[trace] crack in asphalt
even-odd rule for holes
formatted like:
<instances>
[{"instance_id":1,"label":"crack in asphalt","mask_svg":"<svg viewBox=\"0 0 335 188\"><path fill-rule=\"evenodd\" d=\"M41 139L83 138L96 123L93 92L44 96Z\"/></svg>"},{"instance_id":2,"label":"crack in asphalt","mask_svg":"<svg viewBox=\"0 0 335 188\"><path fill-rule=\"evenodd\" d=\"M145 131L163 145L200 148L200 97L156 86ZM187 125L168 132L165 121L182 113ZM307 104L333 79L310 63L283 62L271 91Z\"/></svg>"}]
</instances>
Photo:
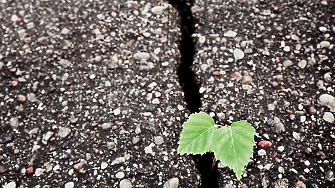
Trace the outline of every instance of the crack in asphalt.
<instances>
[{"instance_id":1,"label":"crack in asphalt","mask_svg":"<svg viewBox=\"0 0 335 188\"><path fill-rule=\"evenodd\" d=\"M192 70L193 60L195 53L195 45L192 36L195 32L194 24L195 20L192 14L191 8L194 4L194 0L167 0L178 12L181 20L180 25L181 35L182 33L181 39L179 43L179 48L181 56L179 64L177 68L177 74L179 79L179 83L184 93L184 97L187 104L188 110L192 113L199 112L199 108L201 107L200 93L199 92L200 84L196 83L195 74ZM212 169L212 166L214 157L214 153L206 153L202 155L193 155L193 159L201 175L201 183L203 188L211 187L212 188L219 188L218 182L219 174L218 176L217 165Z\"/></svg>"}]
</instances>

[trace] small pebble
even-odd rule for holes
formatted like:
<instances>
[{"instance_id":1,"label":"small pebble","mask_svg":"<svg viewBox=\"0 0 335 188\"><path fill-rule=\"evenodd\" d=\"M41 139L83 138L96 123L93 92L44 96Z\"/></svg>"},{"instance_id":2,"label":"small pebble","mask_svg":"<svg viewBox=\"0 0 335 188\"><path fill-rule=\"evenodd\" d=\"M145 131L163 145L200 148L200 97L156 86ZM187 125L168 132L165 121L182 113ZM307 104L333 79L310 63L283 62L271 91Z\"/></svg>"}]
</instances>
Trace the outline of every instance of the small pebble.
<instances>
[{"instance_id":1,"label":"small pebble","mask_svg":"<svg viewBox=\"0 0 335 188\"><path fill-rule=\"evenodd\" d=\"M73 188L74 186L74 182L69 182L65 184L65 188Z\"/></svg>"},{"instance_id":2,"label":"small pebble","mask_svg":"<svg viewBox=\"0 0 335 188\"><path fill-rule=\"evenodd\" d=\"M334 123L334 115L330 112L325 112L323 118L324 120L330 123Z\"/></svg>"},{"instance_id":3,"label":"small pebble","mask_svg":"<svg viewBox=\"0 0 335 188\"><path fill-rule=\"evenodd\" d=\"M116 159L110 164L113 165L121 164L125 163L125 158L124 157L120 157Z\"/></svg>"},{"instance_id":4,"label":"small pebble","mask_svg":"<svg viewBox=\"0 0 335 188\"><path fill-rule=\"evenodd\" d=\"M113 111L114 115L119 115L121 111L119 110L121 109L116 109Z\"/></svg>"},{"instance_id":5,"label":"small pebble","mask_svg":"<svg viewBox=\"0 0 335 188\"><path fill-rule=\"evenodd\" d=\"M201 36L200 35L199 40L200 43L204 43L206 40L205 36Z\"/></svg>"},{"instance_id":6,"label":"small pebble","mask_svg":"<svg viewBox=\"0 0 335 188\"><path fill-rule=\"evenodd\" d=\"M319 103L322 105L324 105L328 107L328 109L329 107L331 112L335 112L335 97L332 96L328 94L322 94L319 98Z\"/></svg>"},{"instance_id":7,"label":"small pebble","mask_svg":"<svg viewBox=\"0 0 335 188\"><path fill-rule=\"evenodd\" d=\"M102 58L101 56L96 56L94 60L97 62L100 62Z\"/></svg>"},{"instance_id":8,"label":"small pebble","mask_svg":"<svg viewBox=\"0 0 335 188\"><path fill-rule=\"evenodd\" d=\"M26 172L29 176L29 174L33 174L34 172L34 168L32 167L30 167L26 169Z\"/></svg>"},{"instance_id":9,"label":"small pebble","mask_svg":"<svg viewBox=\"0 0 335 188\"><path fill-rule=\"evenodd\" d=\"M96 75L94 74L92 74L88 77L92 80L95 79Z\"/></svg>"},{"instance_id":10,"label":"small pebble","mask_svg":"<svg viewBox=\"0 0 335 188\"><path fill-rule=\"evenodd\" d=\"M330 46L330 42L328 41L323 41L320 43L320 47L323 48L328 48Z\"/></svg>"},{"instance_id":11,"label":"small pebble","mask_svg":"<svg viewBox=\"0 0 335 188\"><path fill-rule=\"evenodd\" d=\"M26 97L23 95L18 95L17 100L20 102L25 102L26 101Z\"/></svg>"},{"instance_id":12,"label":"small pebble","mask_svg":"<svg viewBox=\"0 0 335 188\"><path fill-rule=\"evenodd\" d=\"M300 62L299 60L298 66L302 69L304 69L306 67L307 63L307 61L305 60L301 60Z\"/></svg>"},{"instance_id":13,"label":"small pebble","mask_svg":"<svg viewBox=\"0 0 335 188\"><path fill-rule=\"evenodd\" d=\"M266 147L271 147L272 145L273 144L269 141L261 141L261 143L260 141L258 145L263 148Z\"/></svg>"},{"instance_id":14,"label":"small pebble","mask_svg":"<svg viewBox=\"0 0 335 188\"><path fill-rule=\"evenodd\" d=\"M34 176L38 176L39 177L41 175L45 172L45 169L41 168L37 168L35 171L35 172Z\"/></svg>"},{"instance_id":15,"label":"small pebble","mask_svg":"<svg viewBox=\"0 0 335 188\"><path fill-rule=\"evenodd\" d=\"M249 76L244 76L242 80L242 84L251 84L252 82L252 77L248 75Z\"/></svg>"},{"instance_id":16,"label":"small pebble","mask_svg":"<svg viewBox=\"0 0 335 188\"><path fill-rule=\"evenodd\" d=\"M277 75L276 78L278 82L284 81L283 80L283 75Z\"/></svg>"},{"instance_id":17,"label":"small pebble","mask_svg":"<svg viewBox=\"0 0 335 188\"><path fill-rule=\"evenodd\" d=\"M325 73L324 76L324 80L329 83L333 82L332 81L332 78L331 73L327 72L329 73Z\"/></svg>"},{"instance_id":18,"label":"small pebble","mask_svg":"<svg viewBox=\"0 0 335 188\"><path fill-rule=\"evenodd\" d=\"M244 52L243 51L239 49L235 49L234 52L234 56L235 60L243 59L244 57Z\"/></svg>"},{"instance_id":19,"label":"small pebble","mask_svg":"<svg viewBox=\"0 0 335 188\"><path fill-rule=\"evenodd\" d=\"M158 15L161 15L163 13L164 7L162 6L157 6L153 8L150 10L154 13Z\"/></svg>"},{"instance_id":20,"label":"small pebble","mask_svg":"<svg viewBox=\"0 0 335 188\"><path fill-rule=\"evenodd\" d=\"M286 52L290 52L290 47L289 46L285 46L283 50Z\"/></svg>"},{"instance_id":21,"label":"small pebble","mask_svg":"<svg viewBox=\"0 0 335 188\"><path fill-rule=\"evenodd\" d=\"M292 40L299 41L299 37L296 35L293 34L290 36Z\"/></svg>"},{"instance_id":22,"label":"small pebble","mask_svg":"<svg viewBox=\"0 0 335 188\"><path fill-rule=\"evenodd\" d=\"M83 164L81 163L77 163L73 165L73 168L77 170L80 170L83 166Z\"/></svg>"},{"instance_id":23,"label":"small pebble","mask_svg":"<svg viewBox=\"0 0 335 188\"><path fill-rule=\"evenodd\" d=\"M60 129L59 127L58 135L59 137L64 138L71 132L71 129L66 127L61 127Z\"/></svg>"},{"instance_id":24,"label":"small pebble","mask_svg":"<svg viewBox=\"0 0 335 188\"><path fill-rule=\"evenodd\" d=\"M177 178L173 178L169 179L166 183L165 181L163 188L178 188L179 186L179 179Z\"/></svg>"},{"instance_id":25,"label":"small pebble","mask_svg":"<svg viewBox=\"0 0 335 188\"><path fill-rule=\"evenodd\" d=\"M301 133L293 132L293 137L297 140L299 141L301 139L300 134Z\"/></svg>"},{"instance_id":26,"label":"small pebble","mask_svg":"<svg viewBox=\"0 0 335 188\"><path fill-rule=\"evenodd\" d=\"M11 182L6 185L2 187L4 188L16 188L16 183L15 182Z\"/></svg>"},{"instance_id":27,"label":"small pebble","mask_svg":"<svg viewBox=\"0 0 335 188\"><path fill-rule=\"evenodd\" d=\"M155 144L159 145L163 143L164 141L163 137L161 136L156 136L154 140L155 142Z\"/></svg>"},{"instance_id":28,"label":"small pebble","mask_svg":"<svg viewBox=\"0 0 335 188\"><path fill-rule=\"evenodd\" d=\"M119 172L114 176L119 179L125 178L123 177L125 176L124 172Z\"/></svg>"},{"instance_id":29,"label":"small pebble","mask_svg":"<svg viewBox=\"0 0 335 188\"><path fill-rule=\"evenodd\" d=\"M333 171L329 171L325 174L327 175L325 176L327 181L333 182L335 180L334 173Z\"/></svg>"},{"instance_id":30,"label":"small pebble","mask_svg":"<svg viewBox=\"0 0 335 188\"><path fill-rule=\"evenodd\" d=\"M264 149L260 149L258 152L259 157L260 156L262 156L266 155L266 151Z\"/></svg>"},{"instance_id":31,"label":"small pebble","mask_svg":"<svg viewBox=\"0 0 335 188\"><path fill-rule=\"evenodd\" d=\"M63 28L61 32L62 34L66 35L71 31L66 28Z\"/></svg>"},{"instance_id":32,"label":"small pebble","mask_svg":"<svg viewBox=\"0 0 335 188\"><path fill-rule=\"evenodd\" d=\"M229 31L225 33L224 34L225 37L234 37L238 34L234 31L230 31L232 30Z\"/></svg>"},{"instance_id":33,"label":"small pebble","mask_svg":"<svg viewBox=\"0 0 335 188\"><path fill-rule=\"evenodd\" d=\"M327 28L323 26L319 27L319 30L322 32L326 32L327 30Z\"/></svg>"},{"instance_id":34,"label":"small pebble","mask_svg":"<svg viewBox=\"0 0 335 188\"><path fill-rule=\"evenodd\" d=\"M120 181L119 187L122 188L132 188L133 187L131 181L127 179L124 179Z\"/></svg>"},{"instance_id":35,"label":"small pebble","mask_svg":"<svg viewBox=\"0 0 335 188\"><path fill-rule=\"evenodd\" d=\"M283 66L286 68L292 65L293 64L291 60L286 60L283 62Z\"/></svg>"},{"instance_id":36,"label":"small pebble","mask_svg":"<svg viewBox=\"0 0 335 188\"><path fill-rule=\"evenodd\" d=\"M102 162L101 163L101 168L102 170L107 168L108 167L108 163L104 161Z\"/></svg>"}]
</instances>

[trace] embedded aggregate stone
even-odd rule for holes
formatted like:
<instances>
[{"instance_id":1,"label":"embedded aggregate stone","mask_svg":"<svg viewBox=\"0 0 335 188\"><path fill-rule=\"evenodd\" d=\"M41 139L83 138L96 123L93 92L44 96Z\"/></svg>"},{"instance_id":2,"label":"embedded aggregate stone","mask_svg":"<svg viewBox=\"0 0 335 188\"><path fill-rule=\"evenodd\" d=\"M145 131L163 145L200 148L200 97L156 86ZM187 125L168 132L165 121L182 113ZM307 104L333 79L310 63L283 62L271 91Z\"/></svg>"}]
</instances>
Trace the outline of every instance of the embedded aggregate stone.
<instances>
[{"instance_id":1,"label":"embedded aggregate stone","mask_svg":"<svg viewBox=\"0 0 335 188\"><path fill-rule=\"evenodd\" d=\"M120 181L119 187L122 188L132 188L132 184L130 180L126 179L124 179Z\"/></svg>"},{"instance_id":2,"label":"embedded aggregate stone","mask_svg":"<svg viewBox=\"0 0 335 188\"><path fill-rule=\"evenodd\" d=\"M71 131L71 129L66 127L62 127L60 128L59 128L58 132L58 136L62 137L63 138L67 136L68 136Z\"/></svg>"},{"instance_id":3,"label":"embedded aggregate stone","mask_svg":"<svg viewBox=\"0 0 335 188\"><path fill-rule=\"evenodd\" d=\"M16 183L15 182L11 182L5 185L4 184L4 188L16 188Z\"/></svg>"},{"instance_id":4,"label":"embedded aggregate stone","mask_svg":"<svg viewBox=\"0 0 335 188\"><path fill-rule=\"evenodd\" d=\"M165 181L163 188L178 188L179 184L179 179L177 178L173 178L169 179L166 183Z\"/></svg>"}]
</instances>

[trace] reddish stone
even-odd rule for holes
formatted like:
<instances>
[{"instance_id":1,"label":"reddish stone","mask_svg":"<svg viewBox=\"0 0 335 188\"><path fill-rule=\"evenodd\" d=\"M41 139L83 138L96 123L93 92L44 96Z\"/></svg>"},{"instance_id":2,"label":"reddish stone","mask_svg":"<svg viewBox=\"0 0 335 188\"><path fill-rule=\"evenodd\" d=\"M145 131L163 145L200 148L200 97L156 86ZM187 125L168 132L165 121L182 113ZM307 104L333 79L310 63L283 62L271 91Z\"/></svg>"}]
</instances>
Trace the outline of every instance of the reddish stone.
<instances>
[{"instance_id":1,"label":"reddish stone","mask_svg":"<svg viewBox=\"0 0 335 188\"><path fill-rule=\"evenodd\" d=\"M11 85L15 87L16 85L17 87L18 83L17 81L13 81L12 80Z\"/></svg>"},{"instance_id":2,"label":"reddish stone","mask_svg":"<svg viewBox=\"0 0 335 188\"><path fill-rule=\"evenodd\" d=\"M263 148L266 147L271 147L272 145L273 144L269 141L261 141L261 143L260 141L258 145Z\"/></svg>"},{"instance_id":3,"label":"reddish stone","mask_svg":"<svg viewBox=\"0 0 335 188\"><path fill-rule=\"evenodd\" d=\"M306 185L303 183L305 182L299 181L296 183L296 188L306 188Z\"/></svg>"},{"instance_id":4,"label":"reddish stone","mask_svg":"<svg viewBox=\"0 0 335 188\"><path fill-rule=\"evenodd\" d=\"M168 17L165 17L161 18L161 21L163 24L168 22Z\"/></svg>"},{"instance_id":5,"label":"reddish stone","mask_svg":"<svg viewBox=\"0 0 335 188\"><path fill-rule=\"evenodd\" d=\"M0 174L1 174L5 173L8 169L8 167L4 165L1 165L0 168Z\"/></svg>"},{"instance_id":6,"label":"reddish stone","mask_svg":"<svg viewBox=\"0 0 335 188\"><path fill-rule=\"evenodd\" d=\"M219 75L219 71L215 71L214 70L213 75L218 76Z\"/></svg>"},{"instance_id":7,"label":"reddish stone","mask_svg":"<svg viewBox=\"0 0 335 188\"><path fill-rule=\"evenodd\" d=\"M232 76L234 79L235 75L235 72L231 74L231 78Z\"/></svg>"},{"instance_id":8,"label":"reddish stone","mask_svg":"<svg viewBox=\"0 0 335 188\"><path fill-rule=\"evenodd\" d=\"M276 158L277 154L278 153L274 151L271 156L273 157L271 158Z\"/></svg>"},{"instance_id":9,"label":"reddish stone","mask_svg":"<svg viewBox=\"0 0 335 188\"><path fill-rule=\"evenodd\" d=\"M28 174L32 174L34 171L33 167L29 167L28 169L27 167L26 173Z\"/></svg>"},{"instance_id":10,"label":"reddish stone","mask_svg":"<svg viewBox=\"0 0 335 188\"><path fill-rule=\"evenodd\" d=\"M98 125L98 123L92 123L92 125L90 126L94 127Z\"/></svg>"},{"instance_id":11,"label":"reddish stone","mask_svg":"<svg viewBox=\"0 0 335 188\"><path fill-rule=\"evenodd\" d=\"M163 43L167 42L167 37L162 37L161 39L160 37L160 42Z\"/></svg>"}]
</instances>

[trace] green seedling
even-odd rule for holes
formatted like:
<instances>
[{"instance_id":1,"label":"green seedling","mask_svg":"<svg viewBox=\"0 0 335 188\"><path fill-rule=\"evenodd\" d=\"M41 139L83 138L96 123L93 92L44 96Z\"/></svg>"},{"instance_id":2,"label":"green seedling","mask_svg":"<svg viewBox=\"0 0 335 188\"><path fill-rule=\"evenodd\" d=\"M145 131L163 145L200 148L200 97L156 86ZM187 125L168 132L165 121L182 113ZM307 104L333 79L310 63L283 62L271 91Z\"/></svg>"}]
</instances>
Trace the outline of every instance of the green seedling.
<instances>
[{"instance_id":1,"label":"green seedling","mask_svg":"<svg viewBox=\"0 0 335 188\"><path fill-rule=\"evenodd\" d=\"M246 121L241 121L235 122L230 126L225 126L215 125L214 121L208 114L201 112L190 115L189 119L183 124L183 128L179 142L178 154L203 154L207 152L214 152L215 158L234 171L238 179L241 179L242 172L247 164L253 153L253 146L255 146L254 137L256 134L255 129Z\"/></svg>"}]
</instances>

